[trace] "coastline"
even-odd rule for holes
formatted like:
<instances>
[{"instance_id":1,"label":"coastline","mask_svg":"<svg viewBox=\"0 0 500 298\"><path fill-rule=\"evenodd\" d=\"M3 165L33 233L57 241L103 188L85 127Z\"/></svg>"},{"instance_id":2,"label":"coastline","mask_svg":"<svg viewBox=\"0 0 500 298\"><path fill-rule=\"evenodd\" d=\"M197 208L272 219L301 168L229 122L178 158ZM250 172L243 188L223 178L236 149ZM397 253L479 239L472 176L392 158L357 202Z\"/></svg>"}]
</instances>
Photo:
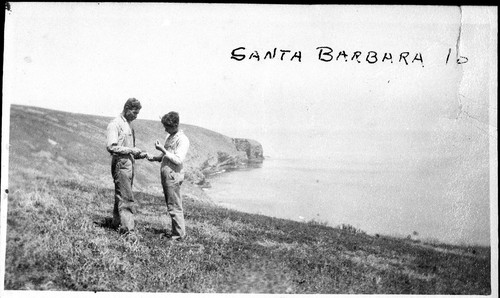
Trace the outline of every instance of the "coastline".
<instances>
[{"instance_id":1,"label":"coastline","mask_svg":"<svg viewBox=\"0 0 500 298\"><path fill-rule=\"evenodd\" d=\"M360 169L356 169L360 174L355 176L351 175L354 180L345 180L337 172L343 173L347 170L336 166L334 170L327 167L317 167L308 163L306 169L300 160L279 159L267 159L264 168L255 172L252 166L228 169L211 175L207 178L213 187L204 188L204 192L217 205L238 211L307 223L314 222L334 228L346 228L359 231L371 236L384 236L414 241L420 243L466 246L490 247L491 243L489 234L477 234L473 237L463 232L463 225L473 230L478 223L463 223L457 226L450 223L446 223L434 228L427 222L430 212L423 215L414 211L414 217L419 220L407 220L391 221L402 214L398 209L388 210L398 198L395 193L392 200L383 200L377 205L380 209L359 210L359 206L364 206L376 200L378 192L376 188L370 188L375 195L367 196L357 189L363 187L355 181L361 181L373 173L366 173ZM314 203L307 208L300 197L302 191L300 186L314 190L315 196L310 200ZM463 234L453 237L453 233L442 238L442 234L460 229ZM337 193L329 192L333 184ZM366 214L370 215L371 221L366 220ZM386 216L378 218L382 211ZM418 200L414 199L412 204L418 204ZM334 208L340 204L343 208ZM351 185L358 185L356 189Z\"/></svg>"}]
</instances>

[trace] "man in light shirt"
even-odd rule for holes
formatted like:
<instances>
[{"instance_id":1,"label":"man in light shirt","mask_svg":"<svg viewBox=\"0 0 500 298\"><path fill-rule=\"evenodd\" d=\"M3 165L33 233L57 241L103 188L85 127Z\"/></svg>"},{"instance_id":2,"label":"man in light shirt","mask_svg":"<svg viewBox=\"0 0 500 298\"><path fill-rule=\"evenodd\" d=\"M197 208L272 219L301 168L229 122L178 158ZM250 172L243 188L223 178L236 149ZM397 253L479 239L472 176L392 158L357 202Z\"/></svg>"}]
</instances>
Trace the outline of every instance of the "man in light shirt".
<instances>
[{"instance_id":1,"label":"man in light shirt","mask_svg":"<svg viewBox=\"0 0 500 298\"><path fill-rule=\"evenodd\" d=\"M134 174L135 159L140 159L148 157L147 153L135 147L135 134L131 122L135 120L141 108L140 102L134 98L129 98L125 104L122 113L116 118L111 121L107 127L107 150L112 155L111 170L112 175L115 186L115 196L112 226L121 232L126 233L133 233L135 225L134 220L134 216L137 207L132 190Z\"/></svg>"},{"instance_id":2,"label":"man in light shirt","mask_svg":"<svg viewBox=\"0 0 500 298\"><path fill-rule=\"evenodd\" d=\"M172 221L172 234L166 236L174 240L183 240L186 236L186 232L180 187L184 179L183 162L187 154L190 144L189 140L182 130L179 129L179 114L176 112L170 112L162 117L161 121L166 131L169 134L163 146L158 139L155 144L156 149L162 152L157 156L148 156L148 161L161 161L161 180L168 211Z\"/></svg>"}]
</instances>

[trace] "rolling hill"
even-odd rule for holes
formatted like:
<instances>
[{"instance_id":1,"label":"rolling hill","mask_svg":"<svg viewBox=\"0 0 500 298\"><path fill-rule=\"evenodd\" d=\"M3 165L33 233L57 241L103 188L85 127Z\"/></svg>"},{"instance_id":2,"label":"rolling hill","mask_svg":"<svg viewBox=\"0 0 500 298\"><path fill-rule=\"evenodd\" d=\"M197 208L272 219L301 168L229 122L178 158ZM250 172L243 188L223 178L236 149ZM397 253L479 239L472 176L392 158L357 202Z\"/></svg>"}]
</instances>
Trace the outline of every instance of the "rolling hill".
<instances>
[{"instance_id":1,"label":"rolling hill","mask_svg":"<svg viewBox=\"0 0 500 298\"><path fill-rule=\"evenodd\" d=\"M9 172L13 175L36 172L50 175L76 179L80 181L94 182L107 187L113 187L110 171L110 155L106 150L106 127L112 118L72 113L27 106L11 105L11 113L9 159ZM181 124L180 127L190 139L190 149L185 161L186 177L191 184L203 185L208 174L230 167L244 166L249 162L260 162L264 159L262 147L257 141L238 138L232 138L197 126ZM136 132L136 146L151 153L157 154L154 144L156 139L164 140L166 135L160 121L136 119L132 124ZM137 191L162 192L159 177L159 163L153 163L140 159L137 163L134 186Z\"/></svg>"}]
</instances>

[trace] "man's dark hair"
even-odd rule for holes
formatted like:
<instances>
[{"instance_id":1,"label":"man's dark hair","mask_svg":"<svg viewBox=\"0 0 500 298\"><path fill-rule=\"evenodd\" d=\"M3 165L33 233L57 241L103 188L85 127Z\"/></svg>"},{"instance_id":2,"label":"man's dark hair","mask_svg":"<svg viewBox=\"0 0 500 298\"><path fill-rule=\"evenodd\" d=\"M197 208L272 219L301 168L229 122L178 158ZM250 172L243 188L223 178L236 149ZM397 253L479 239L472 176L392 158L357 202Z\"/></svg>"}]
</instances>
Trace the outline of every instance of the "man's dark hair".
<instances>
[{"instance_id":1,"label":"man's dark hair","mask_svg":"<svg viewBox=\"0 0 500 298\"><path fill-rule=\"evenodd\" d=\"M169 112L162 117L161 122L164 126L177 127L179 124L179 114L176 112Z\"/></svg>"},{"instance_id":2,"label":"man's dark hair","mask_svg":"<svg viewBox=\"0 0 500 298\"><path fill-rule=\"evenodd\" d=\"M139 101L135 98L129 98L126 102L124 106L124 110L141 109L142 107Z\"/></svg>"}]
</instances>

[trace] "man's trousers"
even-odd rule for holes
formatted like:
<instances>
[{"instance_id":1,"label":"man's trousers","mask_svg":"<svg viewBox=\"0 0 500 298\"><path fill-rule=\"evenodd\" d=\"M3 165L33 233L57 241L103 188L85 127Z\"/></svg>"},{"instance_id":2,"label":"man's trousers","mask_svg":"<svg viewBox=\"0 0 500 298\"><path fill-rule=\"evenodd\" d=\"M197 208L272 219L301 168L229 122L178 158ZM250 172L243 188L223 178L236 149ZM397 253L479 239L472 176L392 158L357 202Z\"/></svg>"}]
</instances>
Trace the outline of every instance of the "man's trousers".
<instances>
[{"instance_id":1,"label":"man's trousers","mask_svg":"<svg viewBox=\"0 0 500 298\"><path fill-rule=\"evenodd\" d=\"M182 183L184 179L184 174L173 171L170 167L166 165L162 165L161 170L161 180L167 207L168 214L170 215L172 222L172 237L179 238L177 237L183 238L186 236L186 232L184 216L182 204L182 198L180 192L180 188Z\"/></svg>"},{"instance_id":2,"label":"man's trousers","mask_svg":"<svg viewBox=\"0 0 500 298\"><path fill-rule=\"evenodd\" d=\"M132 231L134 228L134 215L136 212L136 204L134 200L134 196L132 190L134 174L134 166L135 162L134 158L128 155L114 155L112 158L111 170L115 186L115 191L113 215L113 227L118 228L122 231Z\"/></svg>"}]
</instances>

